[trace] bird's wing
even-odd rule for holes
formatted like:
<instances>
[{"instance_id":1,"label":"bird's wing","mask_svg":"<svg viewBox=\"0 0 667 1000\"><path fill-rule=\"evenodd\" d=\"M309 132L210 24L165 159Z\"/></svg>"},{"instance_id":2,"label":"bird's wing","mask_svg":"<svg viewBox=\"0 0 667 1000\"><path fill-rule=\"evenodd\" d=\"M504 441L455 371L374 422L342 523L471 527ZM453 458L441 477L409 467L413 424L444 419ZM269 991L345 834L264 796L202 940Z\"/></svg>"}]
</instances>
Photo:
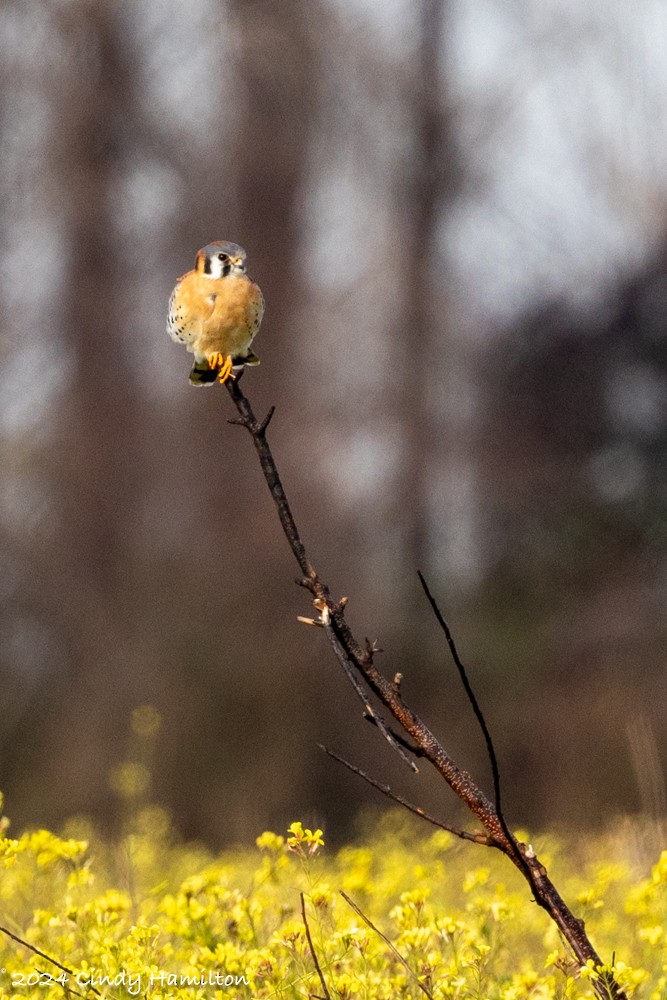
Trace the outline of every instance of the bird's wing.
<instances>
[{"instance_id":1,"label":"bird's wing","mask_svg":"<svg viewBox=\"0 0 667 1000\"><path fill-rule=\"evenodd\" d=\"M189 272L178 280L170 296L168 314L167 331L174 340L183 343L190 344L200 331L202 323L206 322L212 314L215 306L215 295L210 293L209 287L202 288L195 272Z\"/></svg>"},{"instance_id":2,"label":"bird's wing","mask_svg":"<svg viewBox=\"0 0 667 1000\"><path fill-rule=\"evenodd\" d=\"M252 282L252 295L251 300L253 309L255 314L254 325L254 333L256 333L261 324L265 307L265 300L260 288L256 283Z\"/></svg>"}]
</instances>

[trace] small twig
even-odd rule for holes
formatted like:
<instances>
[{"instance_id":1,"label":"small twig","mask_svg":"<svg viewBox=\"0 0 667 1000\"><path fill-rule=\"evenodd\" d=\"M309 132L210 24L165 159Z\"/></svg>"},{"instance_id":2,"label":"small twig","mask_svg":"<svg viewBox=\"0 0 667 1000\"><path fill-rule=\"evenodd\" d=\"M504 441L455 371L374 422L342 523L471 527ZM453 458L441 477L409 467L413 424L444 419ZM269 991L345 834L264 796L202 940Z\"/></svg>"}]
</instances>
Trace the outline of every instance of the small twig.
<instances>
[{"instance_id":1,"label":"small twig","mask_svg":"<svg viewBox=\"0 0 667 1000\"><path fill-rule=\"evenodd\" d=\"M304 893L302 891L300 894L302 919L303 919L307 941L311 955L325 995L328 1000L332 1000L327 987L321 967L315 950L310 931L306 913Z\"/></svg>"},{"instance_id":2,"label":"small twig","mask_svg":"<svg viewBox=\"0 0 667 1000\"><path fill-rule=\"evenodd\" d=\"M424 758L425 756L423 749L409 741L400 734L391 726L387 725L387 730L396 743L397 743L416 758ZM377 718L364 713L364 721L377 726Z\"/></svg>"},{"instance_id":3,"label":"small twig","mask_svg":"<svg viewBox=\"0 0 667 1000\"><path fill-rule=\"evenodd\" d=\"M400 742L390 730L384 721L371 704L368 696L361 683L354 672L347 655L331 625L324 621L328 639L334 652L350 683L364 705L368 720L373 722L397 754L401 757L414 773L418 773L419 769L415 763L408 755Z\"/></svg>"},{"instance_id":4,"label":"small twig","mask_svg":"<svg viewBox=\"0 0 667 1000\"><path fill-rule=\"evenodd\" d=\"M89 996L89 993L84 994L73 989L69 984L63 985L59 982L56 984L64 990L65 997L69 998L70 996L83 998L81 999L84 1000ZM34 970L42 976L48 976L49 974L45 971L43 972L37 965ZM114 994L109 994L111 1000L115 1000Z\"/></svg>"},{"instance_id":5,"label":"small twig","mask_svg":"<svg viewBox=\"0 0 667 1000\"><path fill-rule=\"evenodd\" d=\"M322 744L318 744L321 750L360 777L387 797L429 823L461 839L490 847L498 847L488 835L481 833L471 833L444 823L431 815L420 807L416 806L397 793L393 792L389 786L379 782L361 769Z\"/></svg>"},{"instance_id":6,"label":"small twig","mask_svg":"<svg viewBox=\"0 0 667 1000\"><path fill-rule=\"evenodd\" d=\"M428 586L422 573L418 570L418 577L425 594L435 616L445 635L453 661L459 674L467 697L483 734L491 767L494 790L495 806L499 819L502 815L500 774L498 763L493 742L483 714L468 678L466 670L460 658L448 625Z\"/></svg>"},{"instance_id":7,"label":"small twig","mask_svg":"<svg viewBox=\"0 0 667 1000\"><path fill-rule=\"evenodd\" d=\"M414 747L387 725L371 704L366 690L354 671L353 666L337 635L331 624L331 614L325 601L317 598L313 603L320 612L320 619L312 619L301 616L296 617L298 621L307 625L325 628L332 648L349 682L364 705L364 718L376 726L391 746L416 774L420 771L404 750L416 756L422 756L421 750ZM372 662L372 652L378 650L366 640L368 662ZM340 613L349 601L344 596L338 603L336 610Z\"/></svg>"},{"instance_id":8,"label":"small twig","mask_svg":"<svg viewBox=\"0 0 667 1000\"><path fill-rule=\"evenodd\" d=\"M265 432L275 412L275 407L273 404L260 424L259 431L262 435Z\"/></svg>"},{"instance_id":9,"label":"small twig","mask_svg":"<svg viewBox=\"0 0 667 1000\"><path fill-rule=\"evenodd\" d=\"M430 590L422 573L418 569L418 577L434 614L445 635L452 658L460 677L467 697L480 727L485 741L488 758L491 766L496 813L504 834L516 850L517 859L533 891L537 895L538 891L531 868L524 856L514 835L509 828L502 810L500 769L492 738L484 716L470 682L464 665L460 657L449 627L437 603Z\"/></svg>"},{"instance_id":10,"label":"small twig","mask_svg":"<svg viewBox=\"0 0 667 1000\"><path fill-rule=\"evenodd\" d=\"M12 932L5 927L0 925L0 932L19 944L58 968L69 976L74 977L75 973L73 970ZM89 986L89 990L99 996L101 996L100 991L93 986Z\"/></svg>"},{"instance_id":11,"label":"small twig","mask_svg":"<svg viewBox=\"0 0 667 1000\"><path fill-rule=\"evenodd\" d=\"M306 624L310 626L319 627L319 628L324 627L322 621L302 616L297 616L297 621L301 623Z\"/></svg>"},{"instance_id":12,"label":"small twig","mask_svg":"<svg viewBox=\"0 0 667 1000\"><path fill-rule=\"evenodd\" d=\"M420 988L430 1000L433 1000L433 995L419 979L408 963L385 934L367 917L359 907L343 890L339 890L341 895L349 905L357 914L383 941L388 947L396 958L404 967Z\"/></svg>"}]
</instances>

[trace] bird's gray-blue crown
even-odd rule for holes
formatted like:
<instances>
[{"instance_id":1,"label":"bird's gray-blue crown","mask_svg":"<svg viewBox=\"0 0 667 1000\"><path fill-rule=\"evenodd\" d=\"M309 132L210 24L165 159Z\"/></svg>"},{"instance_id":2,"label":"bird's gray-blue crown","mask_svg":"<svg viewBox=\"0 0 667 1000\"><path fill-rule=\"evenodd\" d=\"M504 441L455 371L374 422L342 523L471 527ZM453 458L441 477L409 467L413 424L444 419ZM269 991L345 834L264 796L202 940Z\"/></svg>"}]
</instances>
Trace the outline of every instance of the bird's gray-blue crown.
<instances>
[{"instance_id":1,"label":"bird's gray-blue crown","mask_svg":"<svg viewBox=\"0 0 667 1000\"><path fill-rule=\"evenodd\" d=\"M245 273L246 251L238 244L227 241L214 241L203 248L198 252L196 260L196 269L202 273L212 278L218 278L225 277L231 274L240 275Z\"/></svg>"}]
</instances>

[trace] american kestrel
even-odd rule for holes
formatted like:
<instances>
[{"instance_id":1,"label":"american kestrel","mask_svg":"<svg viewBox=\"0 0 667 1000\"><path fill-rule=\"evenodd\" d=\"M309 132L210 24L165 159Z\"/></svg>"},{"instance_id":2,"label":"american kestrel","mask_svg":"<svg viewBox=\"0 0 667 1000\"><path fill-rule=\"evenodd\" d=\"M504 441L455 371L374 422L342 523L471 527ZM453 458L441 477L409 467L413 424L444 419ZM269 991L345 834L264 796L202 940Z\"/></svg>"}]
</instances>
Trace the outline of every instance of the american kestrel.
<instances>
[{"instance_id":1,"label":"american kestrel","mask_svg":"<svg viewBox=\"0 0 667 1000\"><path fill-rule=\"evenodd\" d=\"M249 347L259 329L264 311L264 300L261 290L246 273L246 251L235 243L216 240L198 251L193 269L178 279L169 299L167 331L174 341L185 344L188 351L194 354L195 361L189 377L194 385L213 384L217 379L222 383L232 376L233 367L259 364L259 360Z\"/></svg>"}]
</instances>

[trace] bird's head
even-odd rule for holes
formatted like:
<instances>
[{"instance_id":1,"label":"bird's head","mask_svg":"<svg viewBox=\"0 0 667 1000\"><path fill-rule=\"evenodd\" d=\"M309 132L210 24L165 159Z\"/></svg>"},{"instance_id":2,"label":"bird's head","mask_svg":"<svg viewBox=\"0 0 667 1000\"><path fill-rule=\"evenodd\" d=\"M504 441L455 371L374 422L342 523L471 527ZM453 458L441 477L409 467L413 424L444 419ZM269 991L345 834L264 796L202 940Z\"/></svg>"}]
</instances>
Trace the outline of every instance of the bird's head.
<instances>
[{"instance_id":1,"label":"bird's head","mask_svg":"<svg viewBox=\"0 0 667 1000\"><path fill-rule=\"evenodd\" d=\"M246 261L246 252L240 245L226 241L217 241L209 244L198 251L195 264L196 271L211 278L221 278L230 275L240 275L245 273Z\"/></svg>"}]
</instances>

